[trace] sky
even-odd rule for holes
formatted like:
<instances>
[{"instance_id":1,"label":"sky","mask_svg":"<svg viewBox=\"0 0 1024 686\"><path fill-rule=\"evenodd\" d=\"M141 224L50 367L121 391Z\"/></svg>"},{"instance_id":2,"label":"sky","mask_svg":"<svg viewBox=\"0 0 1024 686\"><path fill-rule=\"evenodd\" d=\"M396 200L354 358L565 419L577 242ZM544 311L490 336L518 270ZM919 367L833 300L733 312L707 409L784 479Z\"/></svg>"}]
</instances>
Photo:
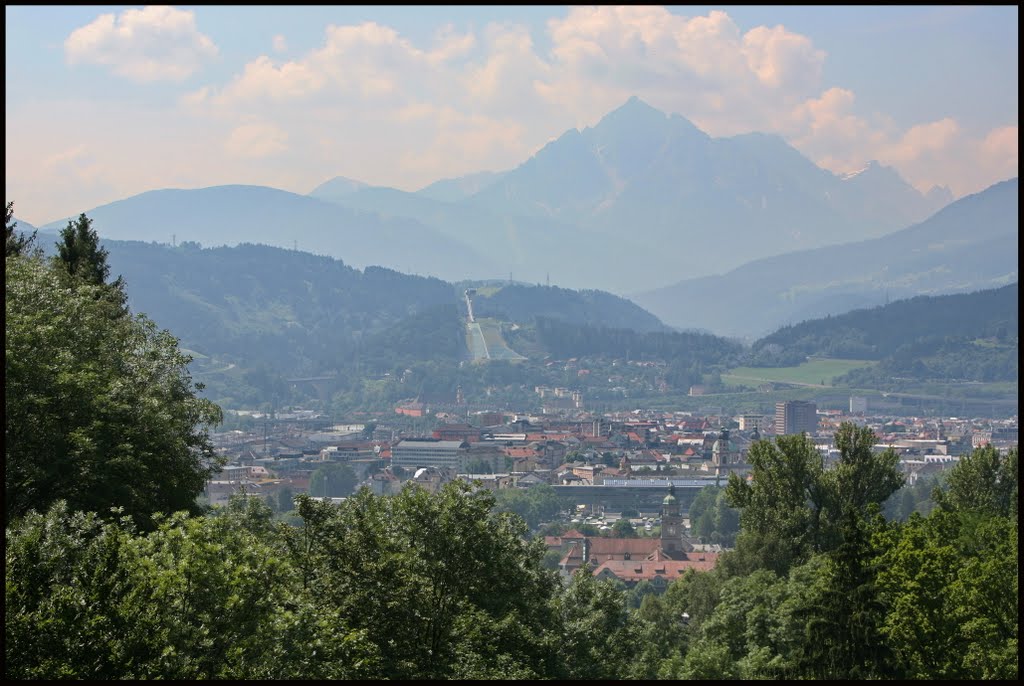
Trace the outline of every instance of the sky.
<instances>
[{"instance_id":1,"label":"sky","mask_svg":"<svg viewBox=\"0 0 1024 686\"><path fill-rule=\"evenodd\" d=\"M413 192L442 178L514 168L570 128L590 127L634 95L666 113L678 113L715 138L754 131L778 134L815 163L838 174L856 171L872 159L893 167L922 193L939 184L961 197L1018 175L1018 6L509 6L6 6L6 200L15 202L15 216L37 226L149 190L252 183L304 194L336 176Z\"/></svg>"}]
</instances>

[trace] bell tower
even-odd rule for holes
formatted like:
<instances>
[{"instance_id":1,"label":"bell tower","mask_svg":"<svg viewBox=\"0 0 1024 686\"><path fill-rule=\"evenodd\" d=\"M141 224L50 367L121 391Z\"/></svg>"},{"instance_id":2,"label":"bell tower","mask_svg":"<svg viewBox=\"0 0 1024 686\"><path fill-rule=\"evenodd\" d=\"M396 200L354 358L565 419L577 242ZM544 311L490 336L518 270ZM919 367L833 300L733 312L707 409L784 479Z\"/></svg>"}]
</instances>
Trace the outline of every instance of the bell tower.
<instances>
[{"instance_id":1,"label":"bell tower","mask_svg":"<svg viewBox=\"0 0 1024 686\"><path fill-rule=\"evenodd\" d=\"M668 495L663 499L661 515L661 545L663 552L670 554L684 552L683 539L683 523L679 504L675 494L675 485L670 482Z\"/></svg>"}]
</instances>

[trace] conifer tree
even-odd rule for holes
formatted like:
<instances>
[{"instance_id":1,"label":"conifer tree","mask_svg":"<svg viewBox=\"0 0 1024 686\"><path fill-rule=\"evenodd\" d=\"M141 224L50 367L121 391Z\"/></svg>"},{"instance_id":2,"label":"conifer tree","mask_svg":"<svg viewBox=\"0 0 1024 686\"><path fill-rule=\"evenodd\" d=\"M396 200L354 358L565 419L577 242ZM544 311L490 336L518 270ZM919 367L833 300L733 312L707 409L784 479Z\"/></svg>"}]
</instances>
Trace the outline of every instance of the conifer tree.
<instances>
[{"instance_id":1,"label":"conifer tree","mask_svg":"<svg viewBox=\"0 0 1024 686\"><path fill-rule=\"evenodd\" d=\"M35 230L31 235L20 235L14 232L18 222L13 221L13 201L6 202L5 217L6 245L6 256L25 254L32 249L36 236Z\"/></svg>"}]
</instances>

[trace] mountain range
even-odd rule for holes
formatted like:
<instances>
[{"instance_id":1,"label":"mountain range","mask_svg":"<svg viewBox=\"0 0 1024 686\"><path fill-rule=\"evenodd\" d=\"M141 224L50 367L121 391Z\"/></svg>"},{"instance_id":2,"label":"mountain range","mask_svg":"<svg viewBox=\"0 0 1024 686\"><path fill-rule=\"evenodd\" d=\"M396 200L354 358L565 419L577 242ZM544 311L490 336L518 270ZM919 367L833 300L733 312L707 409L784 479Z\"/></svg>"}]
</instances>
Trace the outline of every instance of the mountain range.
<instances>
[{"instance_id":1,"label":"mountain range","mask_svg":"<svg viewBox=\"0 0 1024 686\"><path fill-rule=\"evenodd\" d=\"M208 355L277 367L291 374L315 374L334 367L373 336L411 317L421 317L441 306L460 308L465 317L463 292L471 283L456 285L436 278L410 275L374 265L361 271L333 258L263 245L244 244L230 247L202 248L192 241L173 246L143 242L102 239L112 275L124 277L132 311L144 313L179 338L184 347ZM668 331L658 319L630 301L609 293L504 283L479 288L473 304L479 315L530 323L537 314L574 324L645 331ZM462 332L465 323L456 316L454 331Z\"/></svg>"},{"instance_id":2,"label":"mountain range","mask_svg":"<svg viewBox=\"0 0 1024 686\"><path fill-rule=\"evenodd\" d=\"M488 278L503 273L501 267L476 251L430 227L404 217L387 217L341 206L330 202L269 187L232 185L190 190L174 189L154 190L85 211L100 238L165 243L197 242L209 247L256 243L285 248L300 248L305 251L344 260L346 264L360 268L380 264L407 273L465 278ZM67 223L67 218L39 227L42 232L57 231Z\"/></svg>"},{"instance_id":3,"label":"mountain range","mask_svg":"<svg viewBox=\"0 0 1024 686\"><path fill-rule=\"evenodd\" d=\"M514 169L443 179L413 193L338 177L322 183L306 196L266 187L226 186L189 190L155 190L86 211L102 238L166 242L191 240L207 246L261 243L333 256L359 268L375 264L453 281L514 276L517 280L623 293L647 292L679 280L723 273L755 259L852 240L877 237L925 219L952 199L947 189L936 188L924 195L905 182L894 170L873 162L857 174L836 175L815 165L778 136L755 133L713 139L679 114L665 114L634 97L589 128L568 130ZM39 228L52 231L63 226L67 218Z\"/></svg>"},{"instance_id":4,"label":"mountain range","mask_svg":"<svg viewBox=\"0 0 1024 686\"><path fill-rule=\"evenodd\" d=\"M671 286L634 295L632 299L672 326L705 328L721 335L755 338L785 325L914 296L964 292L1000 287L1018 280L1019 179L1012 179L956 201L924 221L879 238L835 245L758 260L723 275L684 280Z\"/></svg>"}]
</instances>

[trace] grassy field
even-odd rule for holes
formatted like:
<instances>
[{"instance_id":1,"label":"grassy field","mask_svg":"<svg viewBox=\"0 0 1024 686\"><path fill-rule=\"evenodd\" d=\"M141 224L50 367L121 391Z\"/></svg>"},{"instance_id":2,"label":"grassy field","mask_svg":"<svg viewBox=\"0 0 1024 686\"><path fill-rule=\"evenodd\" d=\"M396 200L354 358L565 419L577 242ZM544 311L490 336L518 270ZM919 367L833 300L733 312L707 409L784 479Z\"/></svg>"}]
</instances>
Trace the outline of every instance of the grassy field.
<instances>
[{"instance_id":1,"label":"grassy field","mask_svg":"<svg viewBox=\"0 0 1024 686\"><path fill-rule=\"evenodd\" d=\"M521 360L525 358L514 351L508 346L501 333L501 326L499 322L492 320L486 319L481 322L481 327L486 343L489 354L491 359L510 360Z\"/></svg>"},{"instance_id":2,"label":"grassy field","mask_svg":"<svg viewBox=\"0 0 1024 686\"><path fill-rule=\"evenodd\" d=\"M467 324L467 345L475 361L488 359L487 348L484 335L478 323Z\"/></svg>"},{"instance_id":3,"label":"grassy field","mask_svg":"<svg viewBox=\"0 0 1024 686\"><path fill-rule=\"evenodd\" d=\"M733 385L748 385L770 382L830 386L833 377L840 376L854 369L872 366L877 362L861 360L820 359L813 359L794 367L766 368L738 367L721 376L723 383Z\"/></svg>"},{"instance_id":4,"label":"grassy field","mask_svg":"<svg viewBox=\"0 0 1024 686\"><path fill-rule=\"evenodd\" d=\"M467 343L475 361L487 359L500 360L522 360L526 358L513 351L506 343L501 333L500 323L494 320L485 318L467 325Z\"/></svg>"}]
</instances>

